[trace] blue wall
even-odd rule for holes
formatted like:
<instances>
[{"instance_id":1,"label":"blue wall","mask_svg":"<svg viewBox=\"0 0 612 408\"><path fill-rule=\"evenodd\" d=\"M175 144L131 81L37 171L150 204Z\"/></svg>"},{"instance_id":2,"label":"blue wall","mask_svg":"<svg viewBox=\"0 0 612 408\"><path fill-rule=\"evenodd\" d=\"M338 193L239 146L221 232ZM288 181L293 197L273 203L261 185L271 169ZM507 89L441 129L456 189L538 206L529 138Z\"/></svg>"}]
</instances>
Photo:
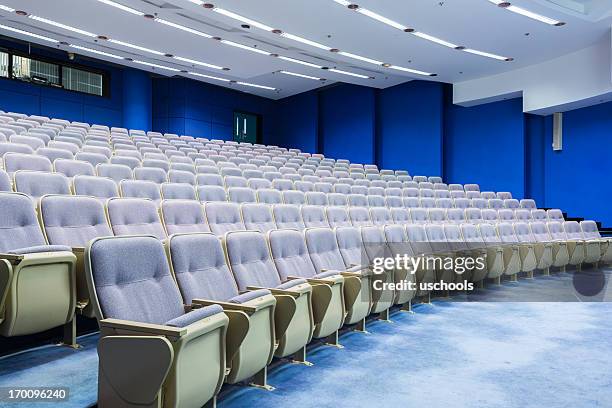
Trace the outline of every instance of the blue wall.
<instances>
[{"instance_id":1,"label":"blue wall","mask_svg":"<svg viewBox=\"0 0 612 408\"><path fill-rule=\"evenodd\" d=\"M151 78L148 72L144 71L129 69L124 69L123 74L123 126L130 129L152 130L152 83Z\"/></svg>"},{"instance_id":2,"label":"blue wall","mask_svg":"<svg viewBox=\"0 0 612 408\"><path fill-rule=\"evenodd\" d=\"M273 124L274 120L273 115L276 103L272 100L221 87L184 78L153 78L153 128L158 131L202 137L229 140L233 139L233 117L234 109L261 115L263 123L263 140L266 144L271 140L275 140Z\"/></svg>"},{"instance_id":3,"label":"blue wall","mask_svg":"<svg viewBox=\"0 0 612 408\"><path fill-rule=\"evenodd\" d=\"M544 162L545 166L545 206L561 208L571 216L592 218L602 221L605 226L612 227L612 102L566 112L563 116L563 149L558 152L552 151L552 130L546 133Z\"/></svg>"},{"instance_id":4,"label":"blue wall","mask_svg":"<svg viewBox=\"0 0 612 408\"><path fill-rule=\"evenodd\" d=\"M277 145L289 148L297 148L307 152L315 152L319 151L318 144L319 108L317 91L311 91L300 94L277 101L274 121L276 126L274 133L274 138L270 140L271 143Z\"/></svg>"},{"instance_id":5,"label":"blue wall","mask_svg":"<svg viewBox=\"0 0 612 408\"><path fill-rule=\"evenodd\" d=\"M444 150L444 180L449 183L478 183L482 190L495 191L510 191L516 198L523 198L525 194L525 154L524 117L522 110L522 99L519 98L467 108L451 104L448 97L446 105L445 115Z\"/></svg>"},{"instance_id":6,"label":"blue wall","mask_svg":"<svg viewBox=\"0 0 612 408\"><path fill-rule=\"evenodd\" d=\"M391 169L408 169L413 174L442 175L443 98L444 84L432 82L412 81L407 83L384 89L378 92L376 107L376 113L377 163L380 168Z\"/></svg>"},{"instance_id":7,"label":"blue wall","mask_svg":"<svg viewBox=\"0 0 612 408\"><path fill-rule=\"evenodd\" d=\"M344 84L340 84L319 92L319 143L322 153L329 157L348 159L353 162L362 163L375 163L375 145L374 141L375 129L375 89L364 87Z\"/></svg>"}]
</instances>

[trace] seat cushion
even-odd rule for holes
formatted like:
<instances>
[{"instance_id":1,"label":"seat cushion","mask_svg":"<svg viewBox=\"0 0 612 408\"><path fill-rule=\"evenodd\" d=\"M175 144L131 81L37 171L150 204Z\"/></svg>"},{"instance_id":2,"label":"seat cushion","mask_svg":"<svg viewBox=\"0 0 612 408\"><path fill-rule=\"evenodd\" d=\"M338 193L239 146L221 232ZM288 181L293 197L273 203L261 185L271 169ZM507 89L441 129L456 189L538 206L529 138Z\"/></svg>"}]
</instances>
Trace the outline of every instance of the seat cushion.
<instances>
[{"instance_id":1,"label":"seat cushion","mask_svg":"<svg viewBox=\"0 0 612 408\"><path fill-rule=\"evenodd\" d=\"M258 290L251 291L238 295L228 300L231 303L241 304L263 296L268 295L272 292L266 289L260 289Z\"/></svg>"},{"instance_id":2,"label":"seat cushion","mask_svg":"<svg viewBox=\"0 0 612 408\"><path fill-rule=\"evenodd\" d=\"M21 248L9 251L9 253L14 254L21 255L37 253L50 252L61 252L66 251L71 252L71 248L67 246L59 245L39 245L41 246L36 246Z\"/></svg>"},{"instance_id":3,"label":"seat cushion","mask_svg":"<svg viewBox=\"0 0 612 408\"><path fill-rule=\"evenodd\" d=\"M299 285L307 283L308 282L304 279L294 279L281 284L276 287L277 289L286 290Z\"/></svg>"},{"instance_id":4,"label":"seat cushion","mask_svg":"<svg viewBox=\"0 0 612 408\"><path fill-rule=\"evenodd\" d=\"M190 312L173 319L165 323L165 325L169 326L182 328L216 314L224 312L223 311L222 307L218 305L211 305L199 309L195 309Z\"/></svg>"}]
</instances>

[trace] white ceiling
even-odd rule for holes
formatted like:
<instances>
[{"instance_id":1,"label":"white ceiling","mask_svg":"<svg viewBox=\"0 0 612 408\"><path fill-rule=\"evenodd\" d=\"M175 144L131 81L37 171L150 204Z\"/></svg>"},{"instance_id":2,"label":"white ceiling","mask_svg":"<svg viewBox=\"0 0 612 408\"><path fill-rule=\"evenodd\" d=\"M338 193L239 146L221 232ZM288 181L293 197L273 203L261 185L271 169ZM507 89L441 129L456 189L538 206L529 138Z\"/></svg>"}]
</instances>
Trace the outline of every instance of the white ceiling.
<instances>
[{"instance_id":1,"label":"white ceiling","mask_svg":"<svg viewBox=\"0 0 612 408\"><path fill-rule=\"evenodd\" d=\"M282 55L366 75L374 79L360 79L297 64L235 48L163 25L93 0L0 0L0 4L111 38L157 50L230 68L226 71L193 67L173 59L127 48L105 41L97 40L0 10L0 23L51 37L63 41L150 62L256 84L275 87L276 91L246 87L233 83L206 81L271 98L278 99L339 81L383 88L414 79L433 80L454 83L501 73L541 62L584 48L610 34L610 0L517 0L512 3L567 23L561 27L550 26L499 8L487 0L356 0L357 4L410 27L460 45L514 58L512 62L500 61L450 49L387 26L338 4L332 0L216 0L211 0L215 5L268 25L345 51L402 66L439 74L435 77L426 77L405 73L359 61L293 41L256 28L242 29L241 23L185 0L115 0L120 3L138 10L206 33ZM280 75L279 69L326 78L325 82ZM126 61L96 56L113 62L151 70L163 75L176 75L171 72L145 67ZM597 16L576 12L567 6L586 5ZM26 36L0 30L0 34L46 44ZM74 51L65 45L55 45L59 48Z\"/></svg>"}]
</instances>

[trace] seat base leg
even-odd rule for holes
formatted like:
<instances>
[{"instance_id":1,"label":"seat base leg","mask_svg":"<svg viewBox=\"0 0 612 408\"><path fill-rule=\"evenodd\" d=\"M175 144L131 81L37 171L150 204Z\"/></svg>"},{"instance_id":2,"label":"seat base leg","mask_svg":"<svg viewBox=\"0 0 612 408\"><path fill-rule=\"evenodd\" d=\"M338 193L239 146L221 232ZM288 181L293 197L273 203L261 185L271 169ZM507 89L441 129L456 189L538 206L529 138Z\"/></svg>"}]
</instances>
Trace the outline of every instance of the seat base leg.
<instances>
[{"instance_id":1,"label":"seat base leg","mask_svg":"<svg viewBox=\"0 0 612 408\"><path fill-rule=\"evenodd\" d=\"M565 273L566 271L566 266L562 266L560 269L560 273L561 272Z\"/></svg>"},{"instance_id":2,"label":"seat base leg","mask_svg":"<svg viewBox=\"0 0 612 408\"><path fill-rule=\"evenodd\" d=\"M365 334L369 334L371 333L367 331L366 326L366 319L364 318L358 322L353 330L353 331Z\"/></svg>"},{"instance_id":3,"label":"seat base leg","mask_svg":"<svg viewBox=\"0 0 612 408\"><path fill-rule=\"evenodd\" d=\"M249 385L251 386L269 391L273 391L276 388L272 386L267 383L267 366L261 370L253 376L252 381Z\"/></svg>"},{"instance_id":4,"label":"seat base leg","mask_svg":"<svg viewBox=\"0 0 612 408\"><path fill-rule=\"evenodd\" d=\"M499 276L495 278L494 277L493 281L495 285L501 285L501 276Z\"/></svg>"},{"instance_id":5,"label":"seat base leg","mask_svg":"<svg viewBox=\"0 0 612 408\"><path fill-rule=\"evenodd\" d=\"M583 271L582 270L582 264L578 264L576 267L576 270L579 272Z\"/></svg>"},{"instance_id":6,"label":"seat base leg","mask_svg":"<svg viewBox=\"0 0 612 408\"><path fill-rule=\"evenodd\" d=\"M550 276L550 267L548 267L543 270L543 274L546 276Z\"/></svg>"},{"instance_id":7,"label":"seat base leg","mask_svg":"<svg viewBox=\"0 0 612 408\"><path fill-rule=\"evenodd\" d=\"M391 323L392 323L389 316L390 316L390 312L389 309L386 309L378 314L378 319L384 322Z\"/></svg>"},{"instance_id":8,"label":"seat base leg","mask_svg":"<svg viewBox=\"0 0 612 408\"><path fill-rule=\"evenodd\" d=\"M215 396L207 402L204 406L203 408L216 408L217 406L217 396Z\"/></svg>"},{"instance_id":9,"label":"seat base leg","mask_svg":"<svg viewBox=\"0 0 612 408\"><path fill-rule=\"evenodd\" d=\"M409 313L414 314L415 313L412 309L412 300L409 300L409 301L402 305L401 309L400 307L400 312Z\"/></svg>"},{"instance_id":10,"label":"seat base leg","mask_svg":"<svg viewBox=\"0 0 612 408\"><path fill-rule=\"evenodd\" d=\"M308 366L313 366L314 364L306 360L306 346L304 346L304 347L292 355L292 360L291 360L293 363L300 364Z\"/></svg>"},{"instance_id":11,"label":"seat base leg","mask_svg":"<svg viewBox=\"0 0 612 408\"><path fill-rule=\"evenodd\" d=\"M340 332L336 331L333 333L325 338L324 344L328 346L337 347L335 348L343 349L344 347L339 342L339 333Z\"/></svg>"},{"instance_id":12,"label":"seat base leg","mask_svg":"<svg viewBox=\"0 0 612 408\"><path fill-rule=\"evenodd\" d=\"M510 276L510 281L513 282L517 282L518 280L518 274L514 274Z\"/></svg>"},{"instance_id":13,"label":"seat base leg","mask_svg":"<svg viewBox=\"0 0 612 408\"><path fill-rule=\"evenodd\" d=\"M534 277L534 272L532 271L528 271L527 274L527 279L533 279Z\"/></svg>"},{"instance_id":14,"label":"seat base leg","mask_svg":"<svg viewBox=\"0 0 612 408\"><path fill-rule=\"evenodd\" d=\"M80 345L76 341L76 332L77 334L76 325L76 317L75 315L71 321L64 324L63 329L63 338L60 344L61 345L76 349L80 348Z\"/></svg>"}]
</instances>

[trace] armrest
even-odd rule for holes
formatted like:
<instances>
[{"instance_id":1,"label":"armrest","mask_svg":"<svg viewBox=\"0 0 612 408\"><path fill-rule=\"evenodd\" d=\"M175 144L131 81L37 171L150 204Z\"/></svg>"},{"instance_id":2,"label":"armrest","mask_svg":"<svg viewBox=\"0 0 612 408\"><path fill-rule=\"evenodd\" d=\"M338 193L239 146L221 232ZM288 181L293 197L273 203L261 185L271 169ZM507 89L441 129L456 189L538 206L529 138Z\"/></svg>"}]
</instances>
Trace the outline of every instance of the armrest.
<instances>
[{"instance_id":1,"label":"armrest","mask_svg":"<svg viewBox=\"0 0 612 408\"><path fill-rule=\"evenodd\" d=\"M294 298L299 298L302 294L302 293L295 291L281 289L273 288L268 288L253 286L247 286L248 291L249 290L253 290L266 289L270 291L273 295L286 295L290 296Z\"/></svg>"},{"instance_id":2,"label":"armrest","mask_svg":"<svg viewBox=\"0 0 612 408\"><path fill-rule=\"evenodd\" d=\"M192 305L201 307L208 306L216 304L221 306L225 310L241 311L246 313L251 314L255 313L258 309L258 308L241 304L233 303L202 299L192 299Z\"/></svg>"},{"instance_id":3,"label":"armrest","mask_svg":"<svg viewBox=\"0 0 612 408\"><path fill-rule=\"evenodd\" d=\"M72 251L75 255L78 254L84 254L85 252L85 248L83 247L72 247Z\"/></svg>"},{"instance_id":4,"label":"armrest","mask_svg":"<svg viewBox=\"0 0 612 408\"><path fill-rule=\"evenodd\" d=\"M337 283L339 283L338 282L331 279L313 278L305 278L290 276L286 277L290 280L303 279L307 279L305 280L309 283L316 284L322 284L331 286Z\"/></svg>"},{"instance_id":5,"label":"armrest","mask_svg":"<svg viewBox=\"0 0 612 408\"><path fill-rule=\"evenodd\" d=\"M0 254L0 259L6 260L8 261L12 264L16 264L20 262L24 259L24 255L9 254L1 253Z\"/></svg>"},{"instance_id":6,"label":"armrest","mask_svg":"<svg viewBox=\"0 0 612 408\"><path fill-rule=\"evenodd\" d=\"M13 276L13 269L11 264L8 260L4 259L0 259L0 324L4 319L4 315L5 303L10 287Z\"/></svg>"},{"instance_id":7,"label":"armrest","mask_svg":"<svg viewBox=\"0 0 612 408\"><path fill-rule=\"evenodd\" d=\"M187 329L161 325L138 322L110 318L99 320L100 327L122 330L138 332L146 334L169 337L175 339L177 339L187 333Z\"/></svg>"}]
</instances>

